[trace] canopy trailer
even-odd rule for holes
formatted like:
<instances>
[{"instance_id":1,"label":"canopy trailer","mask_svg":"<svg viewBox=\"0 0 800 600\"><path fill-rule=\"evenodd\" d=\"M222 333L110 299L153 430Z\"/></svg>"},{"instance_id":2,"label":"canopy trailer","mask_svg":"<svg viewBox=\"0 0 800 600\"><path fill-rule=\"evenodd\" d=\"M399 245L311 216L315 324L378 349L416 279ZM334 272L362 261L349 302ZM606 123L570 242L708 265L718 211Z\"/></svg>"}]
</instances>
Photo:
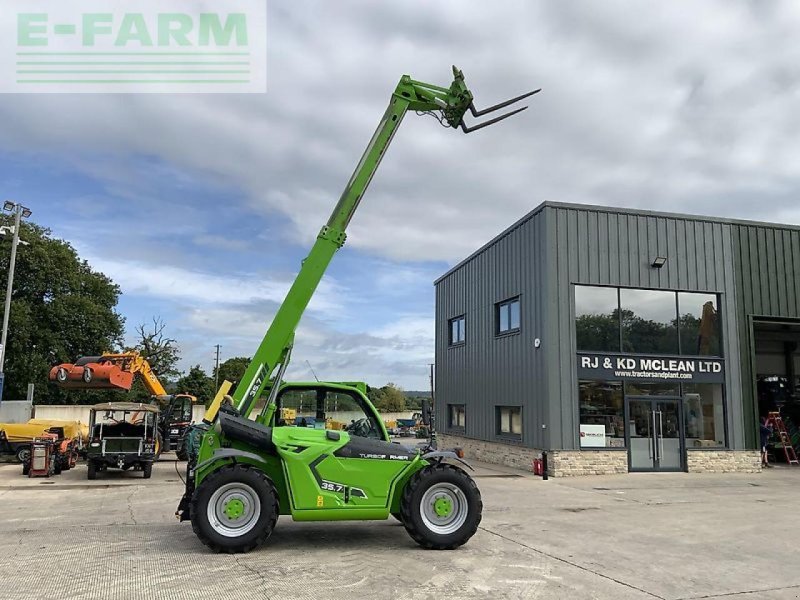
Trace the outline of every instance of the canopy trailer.
<instances>
[{"instance_id":1,"label":"canopy trailer","mask_svg":"<svg viewBox=\"0 0 800 600\"><path fill-rule=\"evenodd\" d=\"M94 405L90 410L90 441L87 447L87 466L88 480L96 479L97 473L112 468L124 470L132 469L142 471L145 479L150 478L153 464L156 458L156 441L158 433L158 422L159 410L156 406L140 403L111 402Z\"/></svg>"}]
</instances>

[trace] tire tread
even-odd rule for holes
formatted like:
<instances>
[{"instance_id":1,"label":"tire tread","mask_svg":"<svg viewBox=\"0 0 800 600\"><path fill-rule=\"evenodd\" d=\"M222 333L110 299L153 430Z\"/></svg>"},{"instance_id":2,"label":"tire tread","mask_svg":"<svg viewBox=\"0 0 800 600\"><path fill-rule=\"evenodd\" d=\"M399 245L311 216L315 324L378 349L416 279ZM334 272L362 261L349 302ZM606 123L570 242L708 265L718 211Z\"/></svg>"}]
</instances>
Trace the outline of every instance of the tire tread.
<instances>
[{"instance_id":1,"label":"tire tread","mask_svg":"<svg viewBox=\"0 0 800 600\"><path fill-rule=\"evenodd\" d=\"M421 546L427 549L452 550L464 544L475 534L482 519L482 501L479 489L472 478L460 468L448 463L439 462L428 466L413 475L405 487L401 501L401 510L402 522L410 536ZM465 531L455 540L446 544L432 540L424 529L417 527L412 513L413 505L412 499L417 491L425 482L427 478L448 472L452 472L467 485L469 489L476 497L476 505L473 509L477 511L477 517L471 527Z\"/></svg>"},{"instance_id":2,"label":"tire tread","mask_svg":"<svg viewBox=\"0 0 800 600\"><path fill-rule=\"evenodd\" d=\"M263 544L270 536L277 522L279 509L276 490L271 480L262 472L247 465L228 465L209 475L195 491L190 502L190 511L192 527L194 532L203 544L216 553L246 553ZM256 474L263 482L267 488L272 501L271 514L270 520L257 537L247 543L225 547L215 542L206 535L195 516L201 510L198 506L200 489L208 483L213 484L214 480L220 478L226 473L236 470L244 469ZM262 507L263 512L266 507Z\"/></svg>"}]
</instances>

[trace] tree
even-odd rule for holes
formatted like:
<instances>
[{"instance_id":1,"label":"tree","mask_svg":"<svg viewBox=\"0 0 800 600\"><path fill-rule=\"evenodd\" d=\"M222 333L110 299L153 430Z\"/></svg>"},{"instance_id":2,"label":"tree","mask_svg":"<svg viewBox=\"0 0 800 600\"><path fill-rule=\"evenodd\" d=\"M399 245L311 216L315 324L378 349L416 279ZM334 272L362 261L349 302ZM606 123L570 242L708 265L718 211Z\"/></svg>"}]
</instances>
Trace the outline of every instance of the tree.
<instances>
[{"instance_id":1,"label":"tree","mask_svg":"<svg viewBox=\"0 0 800 600\"><path fill-rule=\"evenodd\" d=\"M47 377L51 365L60 362L71 362L81 355L95 355L121 347L124 320L115 310L121 290L109 277L93 270L87 262L81 260L73 247L65 241L53 238L49 229L28 222L21 225L20 238L30 244L18 247L4 371L6 376L3 397L7 399L25 399L28 382L36 385L36 403L100 402L115 395L62 390L48 383ZM5 301L5 284L8 274L11 246L10 236L2 236L0 243L0 303ZM9 217L1 216L0 225L12 225Z\"/></svg>"},{"instance_id":2,"label":"tree","mask_svg":"<svg viewBox=\"0 0 800 600\"><path fill-rule=\"evenodd\" d=\"M136 330L138 338L134 348L142 357L146 359L164 387L169 389L179 374L177 365L180 355L176 340L165 336L166 323L159 317L152 317L152 328L148 328L144 323L137 325ZM151 396L150 392L146 388L141 377L136 377L130 390L123 400L134 402L148 402Z\"/></svg>"},{"instance_id":3,"label":"tree","mask_svg":"<svg viewBox=\"0 0 800 600\"><path fill-rule=\"evenodd\" d=\"M233 389L235 389L236 385L241 381L247 367L250 363L252 359L245 357L232 357L219 364L218 380L220 384L226 379L234 384Z\"/></svg>"},{"instance_id":4,"label":"tree","mask_svg":"<svg viewBox=\"0 0 800 600\"><path fill-rule=\"evenodd\" d=\"M153 370L164 383L178 376L177 364L180 358L180 352L175 339L165 336L166 323L159 317L152 317L152 330L144 324L137 325L138 341L135 348L148 362Z\"/></svg>"},{"instance_id":5,"label":"tree","mask_svg":"<svg viewBox=\"0 0 800 600\"><path fill-rule=\"evenodd\" d=\"M192 395L197 397L199 401L208 406L213 399L216 392L214 388L213 381L198 364L190 368L188 373L179 379L175 384L175 393L183 393Z\"/></svg>"},{"instance_id":6,"label":"tree","mask_svg":"<svg viewBox=\"0 0 800 600\"><path fill-rule=\"evenodd\" d=\"M373 394L370 399L378 410L382 412L403 412L406 408L406 398L403 390L393 383L388 383L379 389L371 388Z\"/></svg>"}]
</instances>

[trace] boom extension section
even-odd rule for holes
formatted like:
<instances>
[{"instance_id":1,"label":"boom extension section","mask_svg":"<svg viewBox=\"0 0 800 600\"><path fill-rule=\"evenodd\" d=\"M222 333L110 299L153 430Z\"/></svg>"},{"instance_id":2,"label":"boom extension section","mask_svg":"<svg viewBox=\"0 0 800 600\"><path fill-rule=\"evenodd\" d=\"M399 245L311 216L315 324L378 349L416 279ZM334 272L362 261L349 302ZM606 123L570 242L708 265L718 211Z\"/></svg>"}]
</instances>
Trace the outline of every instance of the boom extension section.
<instances>
[{"instance_id":1,"label":"boom extension section","mask_svg":"<svg viewBox=\"0 0 800 600\"><path fill-rule=\"evenodd\" d=\"M476 109L471 91L466 86L462 72L453 66L453 80L449 87L442 87L414 80L406 75L402 77L391 97L390 103L326 225L322 227L312 248L295 280L232 397L240 416L249 416L256 400L270 381L280 382L278 374L287 363L295 331L304 312L335 253L345 242L346 230L398 127L409 110L424 114L433 114L445 127L460 128L465 133L470 133L497 123L524 110L525 106L471 126L466 125L464 118L467 112L478 118L511 105L540 91L535 90L482 110Z\"/></svg>"}]
</instances>

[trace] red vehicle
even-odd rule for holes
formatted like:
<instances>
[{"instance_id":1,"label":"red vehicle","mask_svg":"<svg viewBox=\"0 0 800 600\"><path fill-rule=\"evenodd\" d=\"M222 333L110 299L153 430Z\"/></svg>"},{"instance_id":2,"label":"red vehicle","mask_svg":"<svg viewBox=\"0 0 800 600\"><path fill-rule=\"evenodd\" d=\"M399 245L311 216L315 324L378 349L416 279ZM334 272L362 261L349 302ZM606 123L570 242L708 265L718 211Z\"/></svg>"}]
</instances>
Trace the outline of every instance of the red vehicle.
<instances>
[{"instance_id":1,"label":"red vehicle","mask_svg":"<svg viewBox=\"0 0 800 600\"><path fill-rule=\"evenodd\" d=\"M115 357L107 356L92 356L80 358L73 363L65 363L52 367L48 378L64 388L117 388L129 390L133 382L134 372L125 369Z\"/></svg>"}]
</instances>

